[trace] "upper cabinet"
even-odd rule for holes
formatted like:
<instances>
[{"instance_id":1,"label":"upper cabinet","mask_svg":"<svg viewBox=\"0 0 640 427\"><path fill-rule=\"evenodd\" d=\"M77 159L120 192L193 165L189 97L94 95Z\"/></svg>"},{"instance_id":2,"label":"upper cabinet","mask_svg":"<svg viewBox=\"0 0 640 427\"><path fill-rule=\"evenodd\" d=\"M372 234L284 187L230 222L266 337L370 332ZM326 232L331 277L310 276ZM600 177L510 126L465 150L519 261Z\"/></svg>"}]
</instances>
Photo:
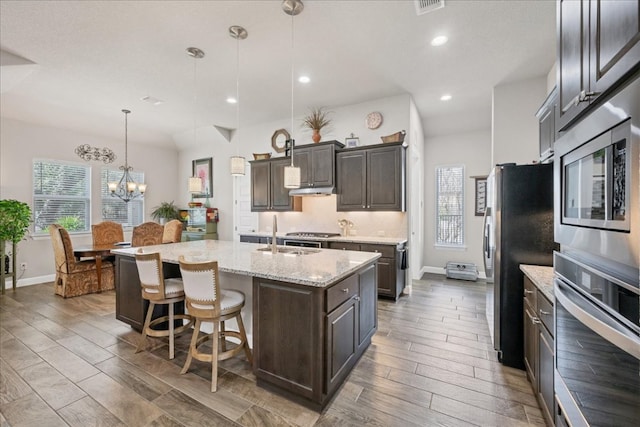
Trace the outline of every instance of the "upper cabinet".
<instances>
[{"instance_id":1,"label":"upper cabinet","mask_svg":"<svg viewBox=\"0 0 640 427\"><path fill-rule=\"evenodd\" d=\"M559 0L558 5L558 105L555 124L557 130L564 130L591 105L604 96L638 68L640 61L640 0L629 1L582 0Z\"/></svg>"},{"instance_id":2,"label":"upper cabinet","mask_svg":"<svg viewBox=\"0 0 640 427\"><path fill-rule=\"evenodd\" d=\"M290 164L290 158L279 158L275 159L254 161L251 162L251 211L301 211L301 201L296 197L289 196L289 189L284 188L284 168Z\"/></svg>"},{"instance_id":3,"label":"upper cabinet","mask_svg":"<svg viewBox=\"0 0 640 427\"><path fill-rule=\"evenodd\" d=\"M405 170L406 156L406 149L402 143L390 143L386 144L373 145L337 152L336 159L338 192L337 199L337 211L405 211L405 196L406 174Z\"/></svg>"},{"instance_id":4,"label":"upper cabinet","mask_svg":"<svg viewBox=\"0 0 640 427\"><path fill-rule=\"evenodd\" d=\"M328 141L319 143L295 147L294 152L294 164L301 168L301 189L309 188L328 187L335 187L335 156L336 150L345 146L337 141Z\"/></svg>"},{"instance_id":5,"label":"upper cabinet","mask_svg":"<svg viewBox=\"0 0 640 427\"><path fill-rule=\"evenodd\" d=\"M554 88L536 114L539 122L539 145L540 161L543 162L548 160L553 155L554 149L554 145L556 138L555 118L557 106L557 88Z\"/></svg>"}]
</instances>

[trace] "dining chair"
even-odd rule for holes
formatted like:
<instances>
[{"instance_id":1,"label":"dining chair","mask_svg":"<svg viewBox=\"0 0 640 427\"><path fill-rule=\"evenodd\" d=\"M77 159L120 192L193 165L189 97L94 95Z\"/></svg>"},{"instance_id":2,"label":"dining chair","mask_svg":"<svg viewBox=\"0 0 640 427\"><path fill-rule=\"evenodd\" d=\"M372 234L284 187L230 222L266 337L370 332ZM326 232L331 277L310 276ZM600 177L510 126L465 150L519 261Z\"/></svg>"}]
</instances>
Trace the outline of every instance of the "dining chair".
<instances>
[{"instance_id":1,"label":"dining chair","mask_svg":"<svg viewBox=\"0 0 640 427\"><path fill-rule=\"evenodd\" d=\"M133 228L131 243L132 247L136 247L162 244L163 234L163 226L155 222L145 222Z\"/></svg>"},{"instance_id":2,"label":"dining chair","mask_svg":"<svg viewBox=\"0 0 640 427\"><path fill-rule=\"evenodd\" d=\"M217 388L217 373L218 361L226 360L243 351L249 363L253 364L252 353L248 344L245 330L242 319L241 312L245 302L245 296L241 291L221 289L220 280L217 261L197 262L189 262L181 255L179 261L184 287L185 298L187 311L195 318L195 324L187 358L181 374L187 373L193 358L202 361L211 363L211 391L215 392ZM213 330L212 334L198 338L202 322L213 322ZM211 354L198 351L198 347L210 338L212 342L212 350ZM231 319L236 319L239 331L226 330L224 322ZM231 348L227 349L226 337L238 339L239 343Z\"/></svg>"},{"instance_id":3,"label":"dining chair","mask_svg":"<svg viewBox=\"0 0 640 427\"><path fill-rule=\"evenodd\" d=\"M54 285L55 294L59 295L65 298L82 295L97 291L99 292L114 289L114 264L110 261L106 260L102 260L100 287L98 287L98 279L95 259L78 261L74 256L72 241L67 230L57 224L50 224L49 229L54 255L56 274Z\"/></svg>"},{"instance_id":4,"label":"dining chair","mask_svg":"<svg viewBox=\"0 0 640 427\"><path fill-rule=\"evenodd\" d=\"M142 298L148 300L149 304L142 332L142 336L135 353L144 350L147 336L169 338L169 358L173 359L175 354L174 337L190 328L193 324L192 316L185 314L174 314L174 304L185 300L182 278L164 278L161 257L158 252L144 253L141 247L135 255L136 262L141 288ZM168 314L152 320L154 307L160 304L165 304L169 305ZM154 327L168 321L168 329L154 329ZM175 320L183 320L183 326L175 327Z\"/></svg>"},{"instance_id":5,"label":"dining chair","mask_svg":"<svg viewBox=\"0 0 640 427\"><path fill-rule=\"evenodd\" d=\"M124 241L124 234L122 225L111 221L104 221L100 223L92 225L92 231L93 245L95 246L110 245Z\"/></svg>"},{"instance_id":6,"label":"dining chair","mask_svg":"<svg viewBox=\"0 0 640 427\"><path fill-rule=\"evenodd\" d=\"M183 223L179 220L175 219L165 223L164 227L162 239L162 243L177 243L181 241L182 234L183 228Z\"/></svg>"}]
</instances>

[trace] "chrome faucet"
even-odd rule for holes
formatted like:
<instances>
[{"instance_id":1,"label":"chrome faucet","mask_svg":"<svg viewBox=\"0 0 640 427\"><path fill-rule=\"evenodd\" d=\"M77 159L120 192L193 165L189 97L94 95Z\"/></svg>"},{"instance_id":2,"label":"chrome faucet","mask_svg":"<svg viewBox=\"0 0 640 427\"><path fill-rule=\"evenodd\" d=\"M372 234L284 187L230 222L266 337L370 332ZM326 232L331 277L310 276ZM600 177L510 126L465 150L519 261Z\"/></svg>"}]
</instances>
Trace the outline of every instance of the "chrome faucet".
<instances>
[{"instance_id":1,"label":"chrome faucet","mask_svg":"<svg viewBox=\"0 0 640 427\"><path fill-rule=\"evenodd\" d=\"M273 217L272 232L271 247L271 251L273 254L277 253L277 241L276 237L277 229L277 217L274 213Z\"/></svg>"}]
</instances>

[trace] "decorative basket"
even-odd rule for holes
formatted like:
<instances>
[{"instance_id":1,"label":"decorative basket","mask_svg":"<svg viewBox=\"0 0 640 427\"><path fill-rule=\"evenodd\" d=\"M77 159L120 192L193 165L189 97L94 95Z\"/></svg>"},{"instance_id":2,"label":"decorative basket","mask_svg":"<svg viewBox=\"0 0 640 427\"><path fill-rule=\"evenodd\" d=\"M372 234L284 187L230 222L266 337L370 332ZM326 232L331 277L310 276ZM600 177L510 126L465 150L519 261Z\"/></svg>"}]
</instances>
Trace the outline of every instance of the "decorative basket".
<instances>
[{"instance_id":1,"label":"decorative basket","mask_svg":"<svg viewBox=\"0 0 640 427\"><path fill-rule=\"evenodd\" d=\"M381 138L383 143L387 143L404 142L405 134L406 136L406 132L407 131L403 130L387 136L382 136Z\"/></svg>"},{"instance_id":2,"label":"decorative basket","mask_svg":"<svg viewBox=\"0 0 640 427\"><path fill-rule=\"evenodd\" d=\"M253 153L254 159L255 160L259 160L270 159L271 155L271 153Z\"/></svg>"}]
</instances>

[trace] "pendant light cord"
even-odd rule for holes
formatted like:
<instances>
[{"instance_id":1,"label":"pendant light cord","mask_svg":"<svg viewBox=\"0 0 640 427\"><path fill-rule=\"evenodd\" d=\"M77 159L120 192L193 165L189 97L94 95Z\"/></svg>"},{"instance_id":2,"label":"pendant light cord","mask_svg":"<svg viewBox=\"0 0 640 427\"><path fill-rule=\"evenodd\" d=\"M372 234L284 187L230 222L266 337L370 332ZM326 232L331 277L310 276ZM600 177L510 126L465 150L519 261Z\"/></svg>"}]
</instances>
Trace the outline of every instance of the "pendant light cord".
<instances>
[{"instance_id":1,"label":"pendant light cord","mask_svg":"<svg viewBox=\"0 0 640 427\"><path fill-rule=\"evenodd\" d=\"M294 15L292 12L291 17L291 135L290 139L291 149L291 166L294 166L293 156L294 144L293 132L294 124Z\"/></svg>"},{"instance_id":2,"label":"pendant light cord","mask_svg":"<svg viewBox=\"0 0 640 427\"><path fill-rule=\"evenodd\" d=\"M197 109L197 61L198 59L195 55L193 58L193 64L194 86L194 90L193 97L194 101L193 118L193 136L194 146L197 145L196 130L196 125L197 119L196 121Z\"/></svg>"},{"instance_id":3,"label":"pendant light cord","mask_svg":"<svg viewBox=\"0 0 640 427\"><path fill-rule=\"evenodd\" d=\"M129 169L128 168L128 136L127 138L128 132L128 112L125 112L125 170Z\"/></svg>"},{"instance_id":4,"label":"pendant light cord","mask_svg":"<svg viewBox=\"0 0 640 427\"><path fill-rule=\"evenodd\" d=\"M236 154L239 158L239 147L240 141L239 136L240 136L239 132L240 128L240 109L239 86L240 88L239 81L239 72L240 54L239 45L240 39L239 35L236 39L237 50L236 67L236 103L237 107L236 116L237 125L236 132L236 137L237 141L236 146Z\"/></svg>"}]
</instances>

